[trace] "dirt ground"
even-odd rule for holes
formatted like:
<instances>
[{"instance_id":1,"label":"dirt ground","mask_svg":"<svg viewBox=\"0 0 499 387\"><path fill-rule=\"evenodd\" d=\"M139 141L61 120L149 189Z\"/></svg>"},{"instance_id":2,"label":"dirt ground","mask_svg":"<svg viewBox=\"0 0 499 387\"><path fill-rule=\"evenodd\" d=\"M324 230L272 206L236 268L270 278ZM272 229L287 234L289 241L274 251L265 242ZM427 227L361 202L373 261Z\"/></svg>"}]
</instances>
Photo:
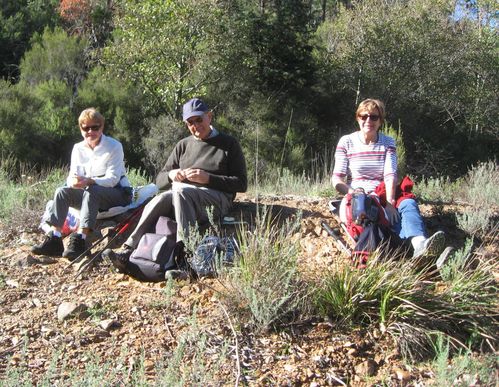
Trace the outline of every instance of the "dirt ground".
<instances>
[{"instance_id":1,"label":"dirt ground","mask_svg":"<svg viewBox=\"0 0 499 387\"><path fill-rule=\"evenodd\" d=\"M81 370L97 357L101 363L113 361L115 371L124 373L123 384L133 383L128 378L143 355L145 374L154 379L157 362L174 352L182 339L194 344L197 339L185 335L193 330L192 315L196 311L197 336L205 338L204 364L212 364L223 347L227 351L229 360L218 367L216 373L210 376L213 385L235 385L237 380L244 385L411 385L432 385L434 376L428 367L416 367L405 364L390 338L375 331L342 330L330 322L314 318L297 322L278 332L254 333L241 324L235 335L234 322L217 298L217 290L221 283L215 279L177 282L170 290L164 283L142 283L115 272L104 262L76 279L74 270L65 260L31 256L29 247L42 238L33 228L17 229L0 227L0 374L4 374L10 365L28 369L34 383L40 381L55 361L58 371L65 361L65 373ZM308 275L318 277L324 268L340 260L348 262L321 226L322 221L333 227L338 226L329 211L326 199L264 196L258 199L259 204L272 205L273 213L284 218L294 216L299 209L302 213L301 231L293 237L299 238L302 249L300 268ZM423 204L422 209L429 231L443 229L458 248L465 238L453 224L453 208ZM256 212L256 198L243 195L238 197L233 216L250 221ZM71 303L78 308L71 319L61 318L61 305Z\"/></svg>"}]
</instances>

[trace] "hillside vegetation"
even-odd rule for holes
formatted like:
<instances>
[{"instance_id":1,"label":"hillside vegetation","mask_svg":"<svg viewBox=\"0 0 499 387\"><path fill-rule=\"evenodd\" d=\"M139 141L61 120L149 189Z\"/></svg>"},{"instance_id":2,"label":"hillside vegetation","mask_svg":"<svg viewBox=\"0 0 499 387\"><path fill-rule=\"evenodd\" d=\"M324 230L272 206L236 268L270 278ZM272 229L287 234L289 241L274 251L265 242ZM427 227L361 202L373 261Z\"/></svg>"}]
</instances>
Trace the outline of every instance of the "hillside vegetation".
<instances>
[{"instance_id":1,"label":"hillside vegetation","mask_svg":"<svg viewBox=\"0 0 499 387\"><path fill-rule=\"evenodd\" d=\"M5 176L0 180L2 209L0 261L1 315L0 331L1 371L0 385L270 385L377 385L382 384L492 386L496 382L498 246L498 166L487 162L470 170L465 177L456 181L427 180L417 187L429 233L442 228L455 251L440 272L430 263L375 252L369 257L367 269L356 269L321 228L322 220L334 227L336 222L328 210L328 185L303 177L290 184L299 195L283 191L283 181L264 181L236 200L235 216L247 220L247 225L235 231L241 252L232 267L223 267L217 278L144 284L116 272L105 261L77 278L65 261L32 256L28 249L40 236L36 229L43 206L63 173L55 169L37 177L26 175L22 183L12 184ZM148 182L142 175L131 172L134 185ZM62 310L72 304L76 309L66 316Z\"/></svg>"},{"instance_id":2,"label":"hillside vegetation","mask_svg":"<svg viewBox=\"0 0 499 387\"><path fill-rule=\"evenodd\" d=\"M152 176L163 163L175 143L186 132L180 120L180 106L192 96L203 97L213 109L217 127L236 136L243 145L252 176L275 178L277 173L308 174L319 165L331 166L331 152L340 136L355 130L354 111L359 101L370 96L386 101L389 124L404 135L408 173L416 177L460 177L472 166L495 157L498 149L498 97L497 13L495 1L413 0L284 1L228 0L133 1L123 0L8 0L0 5L0 75L0 156L13 158L38 169L68 162L72 143L79 138L76 122L79 114L85 107L94 106L106 116L106 131L124 144L127 161L131 167L144 169Z\"/></svg>"}]
</instances>

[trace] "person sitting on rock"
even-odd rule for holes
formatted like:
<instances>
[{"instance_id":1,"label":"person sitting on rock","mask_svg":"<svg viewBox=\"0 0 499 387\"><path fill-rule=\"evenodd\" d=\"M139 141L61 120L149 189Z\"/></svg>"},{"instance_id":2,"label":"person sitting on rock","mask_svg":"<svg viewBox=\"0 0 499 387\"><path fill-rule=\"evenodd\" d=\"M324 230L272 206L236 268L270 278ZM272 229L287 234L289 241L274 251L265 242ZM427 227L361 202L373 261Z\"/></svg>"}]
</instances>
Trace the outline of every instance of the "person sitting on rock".
<instances>
[{"instance_id":1,"label":"person sitting on rock","mask_svg":"<svg viewBox=\"0 0 499 387\"><path fill-rule=\"evenodd\" d=\"M78 120L80 133L84 140L74 145L71 155L70 169L66 185L57 189L54 196L52 204L47 208L43 218L49 230L44 241L40 244L33 246L31 250L35 255L60 256L73 260L80 256L85 250L85 240L87 236L94 228L99 210L105 210L117 206L126 206L132 201L132 193L126 173L123 148L120 142L103 134L105 121L104 117L94 108L89 108L82 111ZM78 231L71 234L67 247L64 249L61 232L68 213L69 206L80 210L80 218Z\"/></svg>"},{"instance_id":2,"label":"person sitting on rock","mask_svg":"<svg viewBox=\"0 0 499 387\"><path fill-rule=\"evenodd\" d=\"M109 259L119 271L125 272L131 254L138 245L141 237L152 229L160 216L168 216L177 222L177 243L186 239L189 235L190 228L209 222L208 208L213 208L213 214L215 218L224 216L229 211L237 192L245 192L247 188L247 176L245 159L239 142L233 137L219 131L211 125L212 113L201 99L193 98L183 105L183 119L191 135L179 141L175 146L166 163L156 178L156 183L159 189L171 188L157 195L146 205L135 230L120 248L115 251L110 249L104 251L103 256Z\"/></svg>"}]
</instances>

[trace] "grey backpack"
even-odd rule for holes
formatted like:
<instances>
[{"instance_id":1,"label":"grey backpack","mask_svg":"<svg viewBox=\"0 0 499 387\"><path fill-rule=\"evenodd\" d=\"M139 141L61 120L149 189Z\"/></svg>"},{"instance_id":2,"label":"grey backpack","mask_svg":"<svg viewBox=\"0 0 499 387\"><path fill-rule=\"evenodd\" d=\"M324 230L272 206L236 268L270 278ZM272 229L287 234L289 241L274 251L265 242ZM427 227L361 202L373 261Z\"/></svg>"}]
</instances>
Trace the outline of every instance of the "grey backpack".
<instances>
[{"instance_id":1,"label":"grey backpack","mask_svg":"<svg viewBox=\"0 0 499 387\"><path fill-rule=\"evenodd\" d=\"M155 229L155 233L147 233L142 236L137 247L131 255L127 266L129 274L142 281L154 282L163 281L165 272L169 270L177 268L178 262L183 254L183 244L176 242L177 223L173 220L163 216L158 219Z\"/></svg>"}]
</instances>

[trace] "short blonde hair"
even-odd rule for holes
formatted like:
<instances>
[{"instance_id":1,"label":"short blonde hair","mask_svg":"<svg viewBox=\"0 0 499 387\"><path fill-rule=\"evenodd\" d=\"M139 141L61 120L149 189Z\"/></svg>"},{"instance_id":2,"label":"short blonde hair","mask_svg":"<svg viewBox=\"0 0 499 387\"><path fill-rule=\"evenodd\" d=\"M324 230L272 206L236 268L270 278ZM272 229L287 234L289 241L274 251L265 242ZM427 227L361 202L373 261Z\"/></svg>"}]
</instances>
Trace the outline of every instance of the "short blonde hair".
<instances>
[{"instance_id":1,"label":"short blonde hair","mask_svg":"<svg viewBox=\"0 0 499 387\"><path fill-rule=\"evenodd\" d=\"M78 123L80 127L84 122L88 120L93 121L97 121L100 125L101 127L104 126L105 120L104 116L98 111L94 108L92 107L86 109L82 111L78 119Z\"/></svg>"},{"instance_id":2,"label":"short blonde hair","mask_svg":"<svg viewBox=\"0 0 499 387\"><path fill-rule=\"evenodd\" d=\"M385 107L384 103L380 100L376 99L364 99L359 105L356 111L355 117L357 118L361 112L366 111L372 111L376 109L377 109L378 113L380 116L381 123L383 123L385 118Z\"/></svg>"}]
</instances>

